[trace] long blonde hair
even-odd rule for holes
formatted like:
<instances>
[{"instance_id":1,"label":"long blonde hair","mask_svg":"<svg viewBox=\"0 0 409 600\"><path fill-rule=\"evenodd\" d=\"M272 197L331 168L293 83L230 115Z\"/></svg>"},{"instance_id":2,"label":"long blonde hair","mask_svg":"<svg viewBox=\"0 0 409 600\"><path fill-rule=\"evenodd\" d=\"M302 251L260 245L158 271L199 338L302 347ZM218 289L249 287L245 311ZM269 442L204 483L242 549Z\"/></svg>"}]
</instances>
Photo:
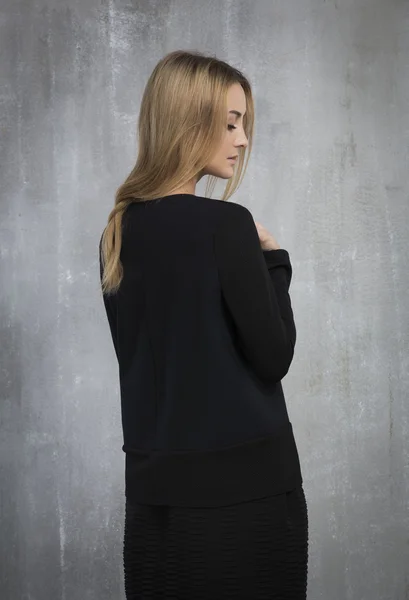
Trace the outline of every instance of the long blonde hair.
<instances>
[{"instance_id":1,"label":"long blonde hair","mask_svg":"<svg viewBox=\"0 0 409 600\"><path fill-rule=\"evenodd\" d=\"M243 118L243 126L248 142L247 162L244 167L245 148L238 148L239 156L234 175L228 180L221 200L227 200L239 186L246 170L251 151L254 120L254 106L250 83L242 72L223 61L199 52L177 50L166 55L159 61L149 78L143 94L138 121L139 147L137 161L129 175L116 191L114 208L110 212L101 240L101 254L103 267L102 288L104 294L117 293L124 273L120 258L122 234L122 217L129 204L140 201L153 200L168 195L194 178L210 162L225 135L227 111L227 91L232 84L239 83L243 88L246 98L246 113ZM206 193L213 190L218 178L214 176L209 176Z\"/></svg>"}]
</instances>

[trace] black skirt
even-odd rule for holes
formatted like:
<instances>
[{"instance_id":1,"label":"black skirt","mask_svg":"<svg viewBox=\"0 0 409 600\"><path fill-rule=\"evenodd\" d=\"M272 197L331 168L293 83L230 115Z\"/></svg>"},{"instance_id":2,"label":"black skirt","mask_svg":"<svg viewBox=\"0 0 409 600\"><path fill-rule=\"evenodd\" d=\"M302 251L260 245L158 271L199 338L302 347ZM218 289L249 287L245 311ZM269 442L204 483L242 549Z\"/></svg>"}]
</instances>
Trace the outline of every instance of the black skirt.
<instances>
[{"instance_id":1,"label":"black skirt","mask_svg":"<svg viewBox=\"0 0 409 600\"><path fill-rule=\"evenodd\" d=\"M126 600L225 600L229 599L258 600L264 599L305 600L307 596L308 544L308 521L307 504L302 485L288 492L228 506L205 508L131 504L126 500L123 557Z\"/></svg>"}]
</instances>

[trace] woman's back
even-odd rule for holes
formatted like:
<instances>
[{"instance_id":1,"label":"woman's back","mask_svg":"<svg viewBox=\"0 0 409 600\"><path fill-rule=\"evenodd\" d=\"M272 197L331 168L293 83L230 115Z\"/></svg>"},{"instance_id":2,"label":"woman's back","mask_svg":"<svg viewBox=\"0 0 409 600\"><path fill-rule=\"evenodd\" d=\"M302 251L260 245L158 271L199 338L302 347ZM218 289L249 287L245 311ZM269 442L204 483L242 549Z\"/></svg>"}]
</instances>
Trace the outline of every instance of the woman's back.
<instances>
[{"instance_id":1,"label":"woman's back","mask_svg":"<svg viewBox=\"0 0 409 600\"><path fill-rule=\"evenodd\" d=\"M184 194L130 205L123 218L121 257L123 278L119 292L104 299L119 364L124 450L126 454L126 495L133 502L187 506L219 506L285 492L302 482L297 450L280 380L290 366L295 344L295 328L288 291L292 273L288 253L283 249L261 252L253 217L245 206Z\"/></svg>"}]
</instances>

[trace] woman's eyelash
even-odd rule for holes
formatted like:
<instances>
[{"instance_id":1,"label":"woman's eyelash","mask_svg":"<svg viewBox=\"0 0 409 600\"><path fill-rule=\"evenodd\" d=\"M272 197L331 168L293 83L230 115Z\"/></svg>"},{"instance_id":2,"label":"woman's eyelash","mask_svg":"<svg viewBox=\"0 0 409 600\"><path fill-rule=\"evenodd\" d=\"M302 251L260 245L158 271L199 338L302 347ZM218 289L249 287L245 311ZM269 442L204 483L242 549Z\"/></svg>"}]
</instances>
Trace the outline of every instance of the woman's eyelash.
<instances>
[{"instance_id":1,"label":"woman's eyelash","mask_svg":"<svg viewBox=\"0 0 409 600\"><path fill-rule=\"evenodd\" d=\"M231 128L236 129L237 127L233 125L228 125L228 128Z\"/></svg>"}]
</instances>

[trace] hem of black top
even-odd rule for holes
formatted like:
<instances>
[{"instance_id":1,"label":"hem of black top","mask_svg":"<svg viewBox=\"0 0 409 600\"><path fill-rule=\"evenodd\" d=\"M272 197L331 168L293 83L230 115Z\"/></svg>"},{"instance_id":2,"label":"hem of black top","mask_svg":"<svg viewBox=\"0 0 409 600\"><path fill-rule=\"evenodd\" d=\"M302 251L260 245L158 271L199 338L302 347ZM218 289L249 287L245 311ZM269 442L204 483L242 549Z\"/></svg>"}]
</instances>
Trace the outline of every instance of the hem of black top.
<instances>
[{"instance_id":1,"label":"hem of black top","mask_svg":"<svg viewBox=\"0 0 409 600\"><path fill-rule=\"evenodd\" d=\"M125 453L125 496L130 503L138 504L201 507L223 506L252 500L289 491L303 483L299 459L291 422L287 422L281 431L276 434L215 450L195 451L139 451L122 446Z\"/></svg>"}]
</instances>

